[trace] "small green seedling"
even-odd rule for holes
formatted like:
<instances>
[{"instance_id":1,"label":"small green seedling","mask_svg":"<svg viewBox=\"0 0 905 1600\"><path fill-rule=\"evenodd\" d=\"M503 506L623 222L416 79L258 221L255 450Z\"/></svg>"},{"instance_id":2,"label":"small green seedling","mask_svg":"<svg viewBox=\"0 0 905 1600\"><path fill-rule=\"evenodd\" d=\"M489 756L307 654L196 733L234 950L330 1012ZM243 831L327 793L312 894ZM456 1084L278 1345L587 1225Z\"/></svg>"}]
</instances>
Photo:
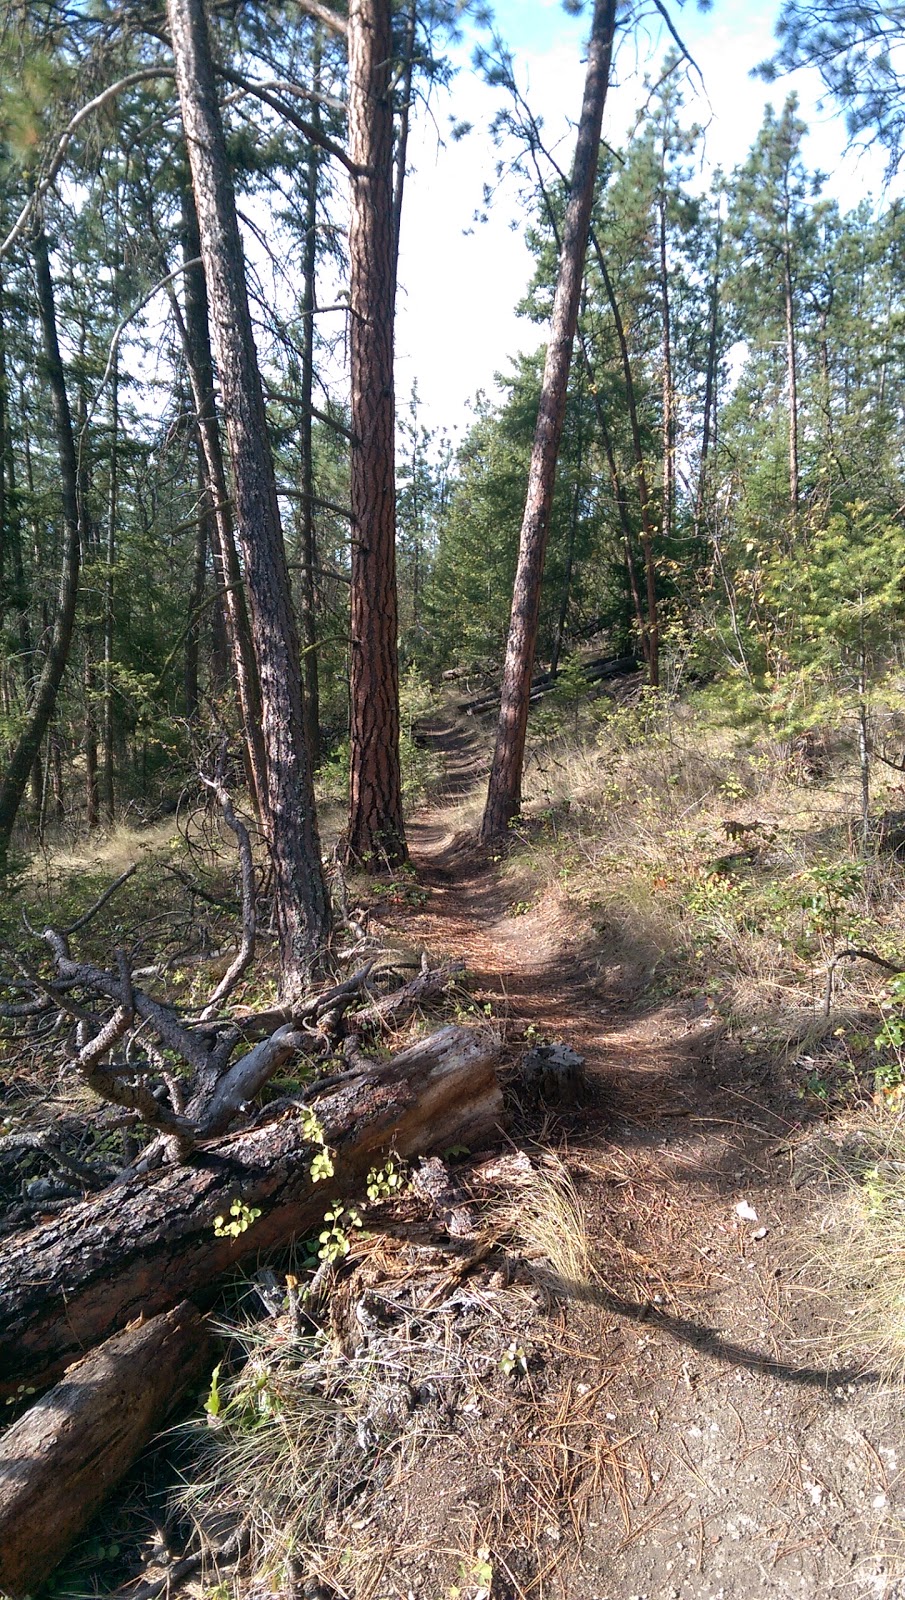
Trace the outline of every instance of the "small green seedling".
<instances>
[{"instance_id":1,"label":"small green seedling","mask_svg":"<svg viewBox=\"0 0 905 1600\"><path fill-rule=\"evenodd\" d=\"M239 1238L261 1215L261 1208L251 1207L238 1198L231 1203L228 1221L222 1213L214 1218L214 1231L216 1236Z\"/></svg>"},{"instance_id":2,"label":"small green seedling","mask_svg":"<svg viewBox=\"0 0 905 1600\"><path fill-rule=\"evenodd\" d=\"M327 1226L319 1235L320 1248L317 1253L320 1260L333 1262L344 1259L348 1255L351 1248L350 1230L362 1228L361 1216L355 1207L346 1207L338 1203L335 1207L325 1213L324 1221Z\"/></svg>"},{"instance_id":3,"label":"small green seedling","mask_svg":"<svg viewBox=\"0 0 905 1600\"><path fill-rule=\"evenodd\" d=\"M321 1147L313 1158L309 1169L312 1182L317 1183L333 1177L335 1172L332 1153L326 1143L324 1130L315 1112L310 1107L304 1107L302 1113L302 1131L306 1140Z\"/></svg>"},{"instance_id":4,"label":"small green seedling","mask_svg":"<svg viewBox=\"0 0 905 1600\"><path fill-rule=\"evenodd\" d=\"M382 1168L374 1167L368 1172L366 1190L369 1200L374 1201L393 1197L402 1191L404 1180L403 1173L391 1156Z\"/></svg>"},{"instance_id":5,"label":"small green seedling","mask_svg":"<svg viewBox=\"0 0 905 1600\"><path fill-rule=\"evenodd\" d=\"M222 1399L219 1389L219 1378L222 1363L217 1363L212 1372L210 1390L204 1406L205 1410L211 1420L218 1418L222 1409Z\"/></svg>"},{"instance_id":6,"label":"small green seedling","mask_svg":"<svg viewBox=\"0 0 905 1600\"><path fill-rule=\"evenodd\" d=\"M508 1346L500 1360L500 1370L508 1377L517 1377L526 1376L528 1371L527 1353L513 1341Z\"/></svg>"}]
</instances>

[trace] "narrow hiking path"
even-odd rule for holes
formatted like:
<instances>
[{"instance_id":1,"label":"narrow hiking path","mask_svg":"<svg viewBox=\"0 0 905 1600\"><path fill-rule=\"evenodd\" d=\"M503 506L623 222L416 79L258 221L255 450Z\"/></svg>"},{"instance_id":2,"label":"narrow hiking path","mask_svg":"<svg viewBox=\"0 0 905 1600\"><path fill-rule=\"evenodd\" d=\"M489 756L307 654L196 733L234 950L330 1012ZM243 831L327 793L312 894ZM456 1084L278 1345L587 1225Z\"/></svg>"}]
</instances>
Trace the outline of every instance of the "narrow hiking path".
<instances>
[{"instance_id":1,"label":"narrow hiking path","mask_svg":"<svg viewBox=\"0 0 905 1600\"><path fill-rule=\"evenodd\" d=\"M827 1338L824 1311L805 1263L829 1202L818 1175L809 1179L803 1155L821 1131L769 1065L738 1047L699 997L654 1003L626 990L618 960L578 922L562 894L550 892L535 906L513 908L505 876L461 828L486 766L480 728L441 716L423 731L445 766L445 790L411 822L408 840L424 903L392 918L397 933L437 954L464 958L477 996L510 1017L515 1036L527 1025L580 1051L599 1090L590 1110L561 1117L544 1135L561 1144L580 1189L602 1287L563 1286L579 1321L583 1301L597 1312L583 1332L588 1386L606 1380L597 1429L608 1450L607 1497L591 1511L557 1590L572 1600L741 1600L752 1595L904 1597L901 1559L905 1521L905 1450L900 1401L871 1372L841 1368Z\"/></svg>"}]
</instances>

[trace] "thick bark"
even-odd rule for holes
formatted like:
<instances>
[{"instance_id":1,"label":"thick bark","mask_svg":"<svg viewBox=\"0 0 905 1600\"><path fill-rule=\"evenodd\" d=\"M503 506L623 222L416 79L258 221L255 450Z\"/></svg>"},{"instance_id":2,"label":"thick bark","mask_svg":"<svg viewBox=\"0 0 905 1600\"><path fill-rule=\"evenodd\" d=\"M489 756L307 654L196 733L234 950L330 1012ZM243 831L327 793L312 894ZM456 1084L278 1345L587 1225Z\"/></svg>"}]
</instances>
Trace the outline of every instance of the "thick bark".
<instances>
[{"instance_id":1,"label":"thick bark","mask_svg":"<svg viewBox=\"0 0 905 1600\"><path fill-rule=\"evenodd\" d=\"M305 230L303 255L301 407L300 432L301 544L302 569L301 582L301 607L305 724L309 755L313 768L320 762L319 676L316 597L316 576L318 561L314 512L313 414L314 334L316 291L319 151L313 142L308 151L305 202ZM316 96L320 91L321 49L320 27L316 25L312 47L312 85ZM311 116L316 126L320 127L320 107L316 97Z\"/></svg>"},{"instance_id":2,"label":"thick bark","mask_svg":"<svg viewBox=\"0 0 905 1600\"><path fill-rule=\"evenodd\" d=\"M68 662L76 611L81 551L77 462L71 415L57 333L54 296L47 241L42 226L36 234L33 249L39 320L41 325L44 363L50 389L60 473L63 537L63 556L56 612L46 654L27 717L0 784L0 873L5 867L13 828L36 759L52 717L58 692Z\"/></svg>"},{"instance_id":3,"label":"thick bark","mask_svg":"<svg viewBox=\"0 0 905 1600\"><path fill-rule=\"evenodd\" d=\"M44 1581L189 1388L203 1377L211 1345L202 1317L189 1302L172 1311L124 1330L68 1370L61 1382L26 1412L0 1439L0 1589L14 1600L23 1600Z\"/></svg>"},{"instance_id":4,"label":"thick bark","mask_svg":"<svg viewBox=\"0 0 905 1600\"><path fill-rule=\"evenodd\" d=\"M493 1034L450 1026L363 1076L355 1076L313 1103L335 1171L328 1183L313 1183L310 1168L316 1149L305 1132L305 1109L291 1102L279 1120L235 1134L194 1152L189 1162L73 1205L56 1220L5 1243L0 1272L0 1393L14 1393L19 1382L40 1380L142 1312L150 1316L209 1286L239 1262L315 1229L333 1198L353 1193L370 1167L391 1148L403 1158L456 1143L473 1144L490 1136L502 1118L502 1098L495 1069L500 1044ZM260 1213L238 1237L217 1235L214 1222L237 1200Z\"/></svg>"},{"instance_id":5,"label":"thick bark","mask_svg":"<svg viewBox=\"0 0 905 1600\"><path fill-rule=\"evenodd\" d=\"M206 479L201 511L212 550L215 580L224 597L224 616L234 668L247 783L256 810L261 816L266 794L266 762L261 721L260 685L254 655L241 570L237 550L216 405L208 296L204 268L196 264L201 253L198 219L191 189L182 187L182 245L185 267L185 317L181 329L197 421L201 467Z\"/></svg>"},{"instance_id":6,"label":"thick bark","mask_svg":"<svg viewBox=\"0 0 905 1600\"><path fill-rule=\"evenodd\" d=\"M101 718L101 786L103 810L106 822L111 827L115 819L113 671L115 618L114 613L114 580L117 549L117 527L119 511L119 366L117 353L114 358L111 380L110 424L111 428L109 499L105 558L102 709ZM118 313L118 299L114 296L114 311Z\"/></svg>"},{"instance_id":7,"label":"thick bark","mask_svg":"<svg viewBox=\"0 0 905 1600\"><path fill-rule=\"evenodd\" d=\"M244 273L244 259L215 83L207 23L201 0L167 0L182 118L186 135L233 474L237 534L242 550L261 694L261 721L266 762L266 790L263 807L274 871L280 942L281 982L287 991L300 988L322 957L331 930L331 907L323 873L316 821L311 768L305 741L299 650L264 401Z\"/></svg>"},{"instance_id":8,"label":"thick bark","mask_svg":"<svg viewBox=\"0 0 905 1600\"><path fill-rule=\"evenodd\" d=\"M530 691L535 652L541 587L559 448L565 413L568 379L578 315L599 150L603 109L608 85L616 12L615 0L596 0L588 56L587 74L560 259L514 586L498 731L480 839L489 844L502 838L519 810Z\"/></svg>"},{"instance_id":9,"label":"thick bark","mask_svg":"<svg viewBox=\"0 0 905 1600\"><path fill-rule=\"evenodd\" d=\"M359 172L351 179L350 262L351 459L350 494L352 515L350 725L350 806L347 845L349 857L368 864L397 863L406 858L401 789L395 526L395 430L393 365L395 250L393 202L393 117L391 91L392 43L390 0L352 0L349 18L349 153Z\"/></svg>"}]
</instances>

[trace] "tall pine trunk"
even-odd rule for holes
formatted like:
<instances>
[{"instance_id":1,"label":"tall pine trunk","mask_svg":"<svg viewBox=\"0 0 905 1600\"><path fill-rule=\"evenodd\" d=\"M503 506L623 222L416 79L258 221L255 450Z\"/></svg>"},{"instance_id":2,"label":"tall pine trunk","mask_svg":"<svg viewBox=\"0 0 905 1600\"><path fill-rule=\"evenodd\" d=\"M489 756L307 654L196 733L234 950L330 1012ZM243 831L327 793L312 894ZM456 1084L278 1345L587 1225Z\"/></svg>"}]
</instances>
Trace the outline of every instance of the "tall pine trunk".
<instances>
[{"instance_id":1,"label":"tall pine trunk","mask_svg":"<svg viewBox=\"0 0 905 1600\"><path fill-rule=\"evenodd\" d=\"M357 169L351 180L350 258L351 462L352 561L351 565L350 804L347 847L350 858L363 862L396 864L406 859L401 788L397 593L396 589L395 436L393 357L395 260L393 181L392 33L390 0L352 0L349 13L349 154Z\"/></svg>"},{"instance_id":2,"label":"tall pine trunk","mask_svg":"<svg viewBox=\"0 0 905 1600\"><path fill-rule=\"evenodd\" d=\"M659 687L659 617L656 576L656 560L654 542L655 531L647 479L641 430L630 355L623 321L613 285L598 241L592 230L591 238L613 317L620 349L629 415L641 520L641 539L645 570L646 618L643 629L645 658L648 670L648 680L651 687Z\"/></svg>"},{"instance_id":3,"label":"tall pine trunk","mask_svg":"<svg viewBox=\"0 0 905 1600\"><path fill-rule=\"evenodd\" d=\"M672 340L672 323L668 268L667 211L665 181L665 154L664 150L664 167L661 178L661 190L658 201L660 286L662 329L662 446L663 450L661 527L664 542L667 546L672 537L675 496L675 444L674 391Z\"/></svg>"},{"instance_id":4,"label":"tall pine trunk","mask_svg":"<svg viewBox=\"0 0 905 1600\"><path fill-rule=\"evenodd\" d=\"M791 257L791 246L787 226L783 254L783 281L786 334L789 423L789 483L790 505L793 527L797 521L800 500L799 477L797 347Z\"/></svg>"},{"instance_id":5,"label":"tall pine trunk","mask_svg":"<svg viewBox=\"0 0 905 1600\"><path fill-rule=\"evenodd\" d=\"M215 398L208 295L204 268L197 262L202 250L194 195L184 186L181 195L185 310L183 342L196 413L201 465L207 481L201 509L212 551L215 579L223 597L223 611L233 660L247 783L256 811L263 816L266 791L266 759L262 728L260 687L236 543Z\"/></svg>"},{"instance_id":6,"label":"tall pine trunk","mask_svg":"<svg viewBox=\"0 0 905 1600\"><path fill-rule=\"evenodd\" d=\"M598 161L603 109L607 91L615 24L616 0L596 0L588 55L587 74L560 259L514 587L497 737L481 834L482 841L489 844L505 835L509 824L519 812L530 690L535 655L540 595L561 434L564 420L570 363L579 310L585 257Z\"/></svg>"},{"instance_id":7,"label":"tall pine trunk","mask_svg":"<svg viewBox=\"0 0 905 1600\"><path fill-rule=\"evenodd\" d=\"M77 462L72 421L59 345L54 296L47 241L42 223L34 238L33 253L43 360L50 391L60 474L62 513L63 553L56 611L47 650L26 718L0 783L0 871L5 869L13 828L29 779L54 712L58 691L67 665L72 639L78 590L81 548Z\"/></svg>"},{"instance_id":8,"label":"tall pine trunk","mask_svg":"<svg viewBox=\"0 0 905 1600\"><path fill-rule=\"evenodd\" d=\"M306 735L311 763L316 768L320 759L320 707L316 595L317 542L314 516L313 403L314 356L314 324L316 308L316 289L319 152L314 142L309 146L305 188L305 230L303 254L300 468L301 510L301 606L304 698ZM315 22L312 46L312 84L315 96L312 112L313 126L320 128L320 105L316 97L320 90L322 47L320 25Z\"/></svg>"},{"instance_id":9,"label":"tall pine trunk","mask_svg":"<svg viewBox=\"0 0 905 1600\"><path fill-rule=\"evenodd\" d=\"M312 776L305 738L298 644L263 394L248 299L242 245L215 83L207 21L201 0L167 0L181 111L187 142L233 474L237 533L244 558L253 641L261 688L261 717L266 764L265 821L274 868L283 992L297 991L322 958L331 928L331 906L323 874L315 813Z\"/></svg>"},{"instance_id":10,"label":"tall pine trunk","mask_svg":"<svg viewBox=\"0 0 905 1600\"><path fill-rule=\"evenodd\" d=\"M720 295L720 263L722 247L722 216L718 214L713 267L709 296L709 327L702 425L701 447L695 509L695 533L698 538L704 514L709 460L712 445L716 444L717 393Z\"/></svg>"}]
</instances>

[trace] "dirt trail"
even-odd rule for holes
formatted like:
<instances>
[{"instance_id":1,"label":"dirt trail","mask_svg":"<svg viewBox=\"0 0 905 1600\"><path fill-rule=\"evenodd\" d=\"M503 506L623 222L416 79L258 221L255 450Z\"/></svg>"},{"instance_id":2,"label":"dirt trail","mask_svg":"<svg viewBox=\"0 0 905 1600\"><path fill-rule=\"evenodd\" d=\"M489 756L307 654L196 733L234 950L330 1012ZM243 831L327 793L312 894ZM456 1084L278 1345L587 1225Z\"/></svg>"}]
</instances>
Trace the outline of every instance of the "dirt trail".
<instances>
[{"instance_id":1,"label":"dirt trail","mask_svg":"<svg viewBox=\"0 0 905 1600\"><path fill-rule=\"evenodd\" d=\"M900 1403L870 1372L838 1368L800 1262L827 1206L818 1182L793 1183L794 1152L808 1136L801 1101L724 1037L720 1025L700 1000L646 1006L624 989L622 972L596 941L589 943L555 898L515 916L499 869L458 833L457 803L481 781L483 762L479 736L467 726L437 720L425 733L445 762L447 794L413 820L409 843L426 904L395 919L399 933L437 953L465 957L481 994L581 1052L600 1085L599 1105L565 1124L570 1163L579 1180L604 1290L572 1284L566 1298L595 1303L597 1348L588 1348L588 1383L607 1373L599 1431L618 1466L607 1473L611 1493L591 1513L559 1591L571 1600L742 1600L753 1595L905 1598L900 1554L905 1523L905 1453ZM737 1216L740 1201L757 1213L757 1221Z\"/></svg>"}]
</instances>

